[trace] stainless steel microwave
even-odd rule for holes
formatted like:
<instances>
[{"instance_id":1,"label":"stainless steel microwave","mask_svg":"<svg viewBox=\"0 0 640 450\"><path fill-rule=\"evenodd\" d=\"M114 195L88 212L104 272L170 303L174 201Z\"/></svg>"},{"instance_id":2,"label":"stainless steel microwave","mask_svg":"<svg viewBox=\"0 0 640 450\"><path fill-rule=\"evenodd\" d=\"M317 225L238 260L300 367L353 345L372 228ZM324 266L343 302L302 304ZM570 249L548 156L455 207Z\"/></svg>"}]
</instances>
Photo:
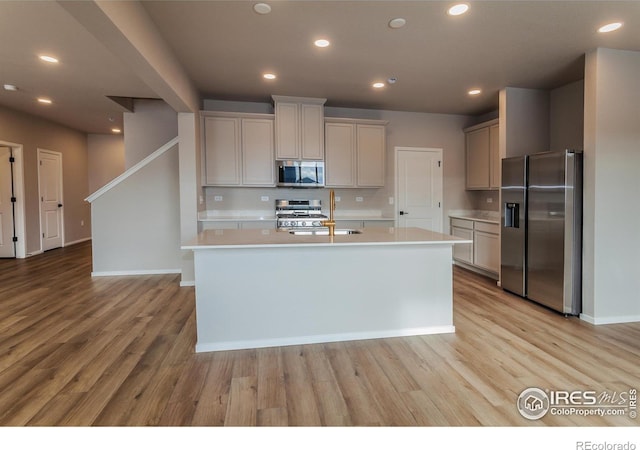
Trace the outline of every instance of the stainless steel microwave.
<instances>
[{"instance_id":1,"label":"stainless steel microwave","mask_svg":"<svg viewBox=\"0 0 640 450\"><path fill-rule=\"evenodd\" d=\"M284 187L312 188L317 187L323 187L325 183L324 162L320 161L277 161L277 172L278 180L277 185Z\"/></svg>"}]
</instances>

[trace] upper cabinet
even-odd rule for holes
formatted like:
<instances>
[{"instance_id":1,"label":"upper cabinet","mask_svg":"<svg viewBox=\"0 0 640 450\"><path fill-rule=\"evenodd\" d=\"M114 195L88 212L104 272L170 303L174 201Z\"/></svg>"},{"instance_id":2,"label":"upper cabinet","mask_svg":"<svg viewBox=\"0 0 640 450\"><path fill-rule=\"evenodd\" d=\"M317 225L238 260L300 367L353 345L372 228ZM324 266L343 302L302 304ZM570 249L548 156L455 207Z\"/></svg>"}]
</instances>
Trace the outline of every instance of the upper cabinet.
<instances>
[{"instance_id":1,"label":"upper cabinet","mask_svg":"<svg viewBox=\"0 0 640 450\"><path fill-rule=\"evenodd\" d=\"M293 97L272 95L275 106L275 136L276 160L324 160L324 107L325 99Z\"/></svg>"},{"instance_id":2,"label":"upper cabinet","mask_svg":"<svg viewBox=\"0 0 640 450\"><path fill-rule=\"evenodd\" d=\"M386 150L385 128L386 122L381 121L338 119L326 119L325 130L326 153L325 160L325 184L329 187L383 187L385 180L385 162Z\"/></svg>"},{"instance_id":3,"label":"upper cabinet","mask_svg":"<svg viewBox=\"0 0 640 450\"><path fill-rule=\"evenodd\" d=\"M487 122L465 129L466 141L466 190L495 190L500 188L501 181L500 172L499 133L498 119Z\"/></svg>"},{"instance_id":4,"label":"upper cabinet","mask_svg":"<svg viewBox=\"0 0 640 450\"><path fill-rule=\"evenodd\" d=\"M273 116L256 114L203 113L204 184L215 186L261 186L270 187L275 186L274 145L274 123Z\"/></svg>"}]
</instances>

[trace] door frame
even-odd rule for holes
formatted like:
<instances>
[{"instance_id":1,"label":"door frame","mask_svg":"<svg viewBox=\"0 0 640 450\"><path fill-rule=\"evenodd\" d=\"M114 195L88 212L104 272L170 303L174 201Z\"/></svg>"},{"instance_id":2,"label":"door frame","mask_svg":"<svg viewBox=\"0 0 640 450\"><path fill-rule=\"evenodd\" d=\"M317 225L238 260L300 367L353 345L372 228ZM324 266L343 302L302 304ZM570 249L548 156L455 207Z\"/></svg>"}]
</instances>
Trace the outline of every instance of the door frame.
<instances>
[{"instance_id":1,"label":"door frame","mask_svg":"<svg viewBox=\"0 0 640 450\"><path fill-rule=\"evenodd\" d=\"M14 211L15 227L15 235L18 239L15 250L15 257L19 259L26 259L26 230L24 172L23 145L11 142L0 140L0 145L11 148L14 159L13 174L13 187L16 200Z\"/></svg>"},{"instance_id":2,"label":"door frame","mask_svg":"<svg viewBox=\"0 0 640 450\"><path fill-rule=\"evenodd\" d=\"M42 153L47 153L59 156L60 160L59 177L59 184L61 200L60 202L64 205L63 181L63 156L61 152L54 151L40 148L37 148L37 160L38 182L38 189L39 221L39 234L40 248L39 253L43 253L43 235L42 212L42 204L41 197L42 199L41 182L41 167L40 162ZM61 247L65 247L65 236L64 213L62 209L61 214L61 220L60 224L61 228Z\"/></svg>"},{"instance_id":3,"label":"door frame","mask_svg":"<svg viewBox=\"0 0 640 450\"><path fill-rule=\"evenodd\" d=\"M442 193L442 207L440 208L441 232L444 232L444 169L443 148L417 147L395 146L394 151L395 178L394 189L394 197L396 205L394 205L394 216L396 225L399 225L399 212L397 204L398 200L399 184L399 167L398 160L400 151L411 151L424 152L437 153L439 160L442 161L443 176L441 178L441 182L440 189Z\"/></svg>"}]
</instances>

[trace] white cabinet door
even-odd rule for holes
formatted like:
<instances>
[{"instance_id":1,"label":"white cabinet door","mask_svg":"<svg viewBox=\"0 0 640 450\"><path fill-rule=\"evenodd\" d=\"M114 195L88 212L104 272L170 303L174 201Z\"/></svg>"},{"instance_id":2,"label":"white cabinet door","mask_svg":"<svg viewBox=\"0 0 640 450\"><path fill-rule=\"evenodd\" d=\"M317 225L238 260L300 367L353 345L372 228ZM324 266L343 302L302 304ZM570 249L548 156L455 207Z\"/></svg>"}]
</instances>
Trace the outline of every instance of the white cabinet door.
<instances>
[{"instance_id":1,"label":"white cabinet door","mask_svg":"<svg viewBox=\"0 0 640 450\"><path fill-rule=\"evenodd\" d=\"M499 273L499 239L497 234L489 233L476 230L474 233L474 249L473 253L474 257L474 265L484 269L495 273Z\"/></svg>"},{"instance_id":2,"label":"white cabinet door","mask_svg":"<svg viewBox=\"0 0 640 450\"><path fill-rule=\"evenodd\" d=\"M205 171L205 184L210 185L240 185L241 181L241 155L240 118L214 117L205 117L204 122Z\"/></svg>"},{"instance_id":3,"label":"white cabinet door","mask_svg":"<svg viewBox=\"0 0 640 450\"><path fill-rule=\"evenodd\" d=\"M453 247L453 258L469 264L473 264L473 248L472 244L454 244ZM451 226L451 235L462 238L466 240L473 240L473 230L468 229L455 227Z\"/></svg>"},{"instance_id":4,"label":"white cabinet door","mask_svg":"<svg viewBox=\"0 0 640 450\"><path fill-rule=\"evenodd\" d=\"M300 117L301 121L300 128L301 152L301 158L304 160L324 160L324 106L317 104L308 104L302 103L300 106Z\"/></svg>"},{"instance_id":5,"label":"white cabinet door","mask_svg":"<svg viewBox=\"0 0 640 450\"><path fill-rule=\"evenodd\" d=\"M275 132L276 160L324 160L324 107L325 99L279 96L272 96L275 103Z\"/></svg>"},{"instance_id":6,"label":"white cabinet door","mask_svg":"<svg viewBox=\"0 0 640 450\"><path fill-rule=\"evenodd\" d=\"M386 154L385 149L385 127L378 125L368 125L358 124L357 127L357 185L361 187L379 187L384 186L385 178L385 158Z\"/></svg>"},{"instance_id":7,"label":"white cabinet door","mask_svg":"<svg viewBox=\"0 0 640 450\"><path fill-rule=\"evenodd\" d=\"M273 120L265 119L243 118L242 123L242 184L248 186L275 186L274 144Z\"/></svg>"},{"instance_id":8,"label":"white cabinet door","mask_svg":"<svg viewBox=\"0 0 640 450\"><path fill-rule=\"evenodd\" d=\"M341 119L346 121L327 121L325 125L325 186L330 187L379 187L384 186L385 178L385 163L386 153L385 126L376 124L363 124L353 120Z\"/></svg>"},{"instance_id":9,"label":"white cabinet door","mask_svg":"<svg viewBox=\"0 0 640 450\"><path fill-rule=\"evenodd\" d=\"M489 128L482 128L466 133L466 188L471 190L476 189L480 190L489 188L490 181L489 158L490 153L489 142Z\"/></svg>"},{"instance_id":10,"label":"white cabinet door","mask_svg":"<svg viewBox=\"0 0 640 450\"><path fill-rule=\"evenodd\" d=\"M276 151L276 155L277 159L284 160L288 159L295 160L300 159L300 144L299 107L298 103L292 103L276 102L275 107L275 123L276 131L275 135Z\"/></svg>"},{"instance_id":11,"label":"white cabinet door","mask_svg":"<svg viewBox=\"0 0 640 450\"><path fill-rule=\"evenodd\" d=\"M495 124L489 127L489 147L490 155L489 153L490 167L490 189L499 189L501 186L501 161L499 149L499 124Z\"/></svg>"},{"instance_id":12,"label":"white cabinet door","mask_svg":"<svg viewBox=\"0 0 640 450\"><path fill-rule=\"evenodd\" d=\"M325 162L325 185L328 187L354 187L356 184L356 172L355 167L356 161L355 144L356 140L355 125L348 123L327 123L325 126L326 157Z\"/></svg>"}]
</instances>

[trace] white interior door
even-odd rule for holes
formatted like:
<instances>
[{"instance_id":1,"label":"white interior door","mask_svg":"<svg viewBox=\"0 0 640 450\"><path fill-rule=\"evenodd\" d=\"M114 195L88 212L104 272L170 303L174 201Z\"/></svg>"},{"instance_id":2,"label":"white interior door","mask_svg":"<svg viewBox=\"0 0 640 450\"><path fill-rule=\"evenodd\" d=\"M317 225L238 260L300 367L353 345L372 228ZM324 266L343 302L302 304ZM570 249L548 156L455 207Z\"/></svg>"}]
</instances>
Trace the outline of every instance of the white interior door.
<instances>
[{"instance_id":1,"label":"white interior door","mask_svg":"<svg viewBox=\"0 0 640 450\"><path fill-rule=\"evenodd\" d=\"M438 232L442 232L443 169L442 164L442 149L396 147L397 211L397 222L399 227L416 227Z\"/></svg>"},{"instance_id":2,"label":"white interior door","mask_svg":"<svg viewBox=\"0 0 640 450\"><path fill-rule=\"evenodd\" d=\"M59 153L38 149L39 169L39 186L41 202L41 221L42 243L42 250L45 251L56 248L61 247L63 243L62 190L62 155Z\"/></svg>"},{"instance_id":3,"label":"white interior door","mask_svg":"<svg viewBox=\"0 0 640 450\"><path fill-rule=\"evenodd\" d=\"M7 258L15 257L15 245L13 241L14 231L13 205L11 201L12 195L12 175L10 158L12 150L8 147L0 146L0 257Z\"/></svg>"}]
</instances>

